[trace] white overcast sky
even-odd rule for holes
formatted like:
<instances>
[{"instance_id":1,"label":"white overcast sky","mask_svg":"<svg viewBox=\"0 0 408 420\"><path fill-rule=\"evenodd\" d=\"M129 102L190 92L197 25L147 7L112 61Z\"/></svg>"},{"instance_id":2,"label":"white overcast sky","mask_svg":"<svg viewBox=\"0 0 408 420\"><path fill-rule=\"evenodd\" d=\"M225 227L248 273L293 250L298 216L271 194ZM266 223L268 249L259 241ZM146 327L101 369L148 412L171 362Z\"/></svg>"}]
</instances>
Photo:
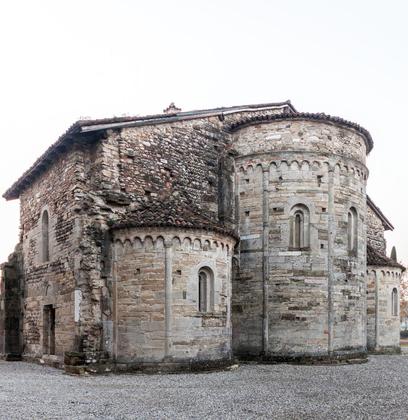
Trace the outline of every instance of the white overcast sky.
<instances>
[{"instance_id":1,"label":"white overcast sky","mask_svg":"<svg viewBox=\"0 0 408 420\"><path fill-rule=\"evenodd\" d=\"M408 262L408 175L407 102L408 90L408 0L344 0L340 1L318 0L195 0L151 1L111 0L9 1L0 2L0 116L1 120L0 163L0 189L2 194L76 119L84 116L105 117L124 114L137 115L160 112L172 101L184 110L290 100L299 111L322 112L343 117L360 124L371 132L375 145L368 161L370 172L368 191L373 199L395 226L395 231L387 234L388 246L396 245L399 259ZM5 260L18 240L19 218L17 202L0 199L0 262Z\"/></svg>"}]
</instances>

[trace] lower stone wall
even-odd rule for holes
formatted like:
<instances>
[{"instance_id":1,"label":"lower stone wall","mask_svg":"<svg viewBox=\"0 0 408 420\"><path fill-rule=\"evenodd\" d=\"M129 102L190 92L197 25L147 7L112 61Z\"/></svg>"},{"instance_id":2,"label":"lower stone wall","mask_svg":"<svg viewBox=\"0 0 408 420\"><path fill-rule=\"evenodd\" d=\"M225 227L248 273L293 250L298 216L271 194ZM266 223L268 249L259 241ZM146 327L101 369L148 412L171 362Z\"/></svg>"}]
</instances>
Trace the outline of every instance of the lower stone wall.
<instances>
[{"instance_id":1,"label":"lower stone wall","mask_svg":"<svg viewBox=\"0 0 408 420\"><path fill-rule=\"evenodd\" d=\"M62 261L57 261L33 268L27 271L24 303L25 309L23 323L24 356L31 358L43 358L49 356L55 356L62 363L64 352L74 350L76 346L75 338L76 330L74 319L74 279L72 273Z\"/></svg>"},{"instance_id":2,"label":"lower stone wall","mask_svg":"<svg viewBox=\"0 0 408 420\"><path fill-rule=\"evenodd\" d=\"M230 277L233 239L219 234L195 230L139 228L114 231L114 268L113 279L114 335L112 356L117 365L135 369L153 364L164 363L170 366L173 362L178 369L181 364L204 366L210 361L230 360L232 356L231 351L231 326L230 317L231 281ZM199 308L199 278L201 272L206 276L206 309Z\"/></svg>"},{"instance_id":3,"label":"lower stone wall","mask_svg":"<svg viewBox=\"0 0 408 420\"><path fill-rule=\"evenodd\" d=\"M400 322L399 309L401 269L394 267L378 267L368 266L367 277L367 345L369 350L375 352L400 352ZM396 291L396 305L393 309L393 291Z\"/></svg>"}]
</instances>

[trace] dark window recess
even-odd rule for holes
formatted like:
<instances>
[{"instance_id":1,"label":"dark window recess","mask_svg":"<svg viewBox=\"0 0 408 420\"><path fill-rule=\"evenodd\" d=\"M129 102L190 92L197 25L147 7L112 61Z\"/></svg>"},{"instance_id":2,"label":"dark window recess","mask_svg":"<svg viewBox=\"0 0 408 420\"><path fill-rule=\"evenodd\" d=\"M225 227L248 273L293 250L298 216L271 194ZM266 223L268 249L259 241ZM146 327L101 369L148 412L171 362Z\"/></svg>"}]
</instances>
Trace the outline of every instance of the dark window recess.
<instances>
[{"instance_id":1,"label":"dark window recess","mask_svg":"<svg viewBox=\"0 0 408 420\"><path fill-rule=\"evenodd\" d=\"M49 261L49 256L50 258L49 251L49 216L47 211L46 210L43 212L42 219L42 262L46 262Z\"/></svg>"},{"instance_id":2,"label":"dark window recess","mask_svg":"<svg viewBox=\"0 0 408 420\"><path fill-rule=\"evenodd\" d=\"M151 191L149 190L145 190L145 196L151 196Z\"/></svg>"},{"instance_id":3,"label":"dark window recess","mask_svg":"<svg viewBox=\"0 0 408 420\"><path fill-rule=\"evenodd\" d=\"M324 244L320 244L320 248L323 249L324 249Z\"/></svg>"},{"instance_id":4,"label":"dark window recess","mask_svg":"<svg viewBox=\"0 0 408 420\"><path fill-rule=\"evenodd\" d=\"M180 270L176 270L176 274L179 275L183 274L182 273L182 271Z\"/></svg>"},{"instance_id":5,"label":"dark window recess","mask_svg":"<svg viewBox=\"0 0 408 420\"><path fill-rule=\"evenodd\" d=\"M201 312L206 312L207 310L207 276L204 272L200 272L199 277L198 297L198 301L199 305L198 305L200 313Z\"/></svg>"},{"instance_id":6,"label":"dark window recess","mask_svg":"<svg viewBox=\"0 0 408 420\"><path fill-rule=\"evenodd\" d=\"M327 209L324 207L322 207L322 212L325 213L326 213Z\"/></svg>"},{"instance_id":7,"label":"dark window recess","mask_svg":"<svg viewBox=\"0 0 408 420\"><path fill-rule=\"evenodd\" d=\"M246 178L245 181L248 185L250 180L249 179L249 178Z\"/></svg>"},{"instance_id":8,"label":"dark window recess","mask_svg":"<svg viewBox=\"0 0 408 420\"><path fill-rule=\"evenodd\" d=\"M245 216L248 217L250 215L250 211L245 211Z\"/></svg>"},{"instance_id":9,"label":"dark window recess","mask_svg":"<svg viewBox=\"0 0 408 420\"><path fill-rule=\"evenodd\" d=\"M321 186L323 177L322 175L318 175L317 178L317 183L319 187Z\"/></svg>"}]
</instances>

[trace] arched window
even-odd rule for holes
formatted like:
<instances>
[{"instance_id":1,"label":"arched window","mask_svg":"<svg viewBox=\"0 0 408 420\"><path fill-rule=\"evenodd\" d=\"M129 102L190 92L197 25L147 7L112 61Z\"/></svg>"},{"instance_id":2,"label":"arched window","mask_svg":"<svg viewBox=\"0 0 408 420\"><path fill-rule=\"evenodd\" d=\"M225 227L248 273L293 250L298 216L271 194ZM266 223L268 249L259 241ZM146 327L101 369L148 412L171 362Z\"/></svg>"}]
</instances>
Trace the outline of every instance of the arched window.
<instances>
[{"instance_id":1,"label":"arched window","mask_svg":"<svg viewBox=\"0 0 408 420\"><path fill-rule=\"evenodd\" d=\"M45 210L42 215L41 223L42 235L42 262L46 262L49 261L49 216L47 210Z\"/></svg>"},{"instance_id":2,"label":"arched window","mask_svg":"<svg viewBox=\"0 0 408 420\"><path fill-rule=\"evenodd\" d=\"M295 219L294 224L295 222L294 231L294 247L299 248L303 247L304 241L304 216L302 212L298 210L295 214Z\"/></svg>"},{"instance_id":3,"label":"arched window","mask_svg":"<svg viewBox=\"0 0 408 420\"><path fill-rule=\"evenodd\" d=\"M210 312L214 310L214 279L213 275L212 270L207 267L203 267L205 268L201 268L198 274L198 308L199 312Z\"/></svg>"},{"instance_id":4,"label":"arched window","mask_svg":"<svg viewBox=\"0 0 408 420\"><path fill-rule=\"evenodd\" d=\"M398 316L398 308L399 304L398 299L398 293L397 288L393 288L391 298L392 312L392 316Z\"/></svg>"},{"instance_id":5,"label":"arched window","mask_svg":"<svg viewBox=\"0 0 408 420\"><path fill-rule=\"evenodd\" d=\"M357 253L357 249L358 227L358 221L357 212L355 208L351 207L348 212L347 225L347 243L349 253L356 255Z\"/></svg>"},{"instance_id":6,"label":"arched window","mask_svg":"<svg viewBox=\"0 0 408 420\"><path fill-rule=\"evenodd\" d=\"M304 205L298 204L291 209L290 216L290 222L291 226L290 233L290 247L294 249L300 249L309 247L310 242L309 235L309 212L308 208Z\"/></svg>"}]
</instances>

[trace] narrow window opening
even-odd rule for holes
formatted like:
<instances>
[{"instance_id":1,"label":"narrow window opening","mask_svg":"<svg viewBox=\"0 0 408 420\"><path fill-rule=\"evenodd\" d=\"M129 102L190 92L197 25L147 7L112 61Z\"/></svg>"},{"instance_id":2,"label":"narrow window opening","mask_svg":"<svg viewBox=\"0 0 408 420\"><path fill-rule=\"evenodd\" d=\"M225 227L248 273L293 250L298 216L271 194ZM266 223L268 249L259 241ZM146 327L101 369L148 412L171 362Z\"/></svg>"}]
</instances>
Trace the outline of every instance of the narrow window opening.
<instances>
[{"instance_id":1,"label":"narrow window opening","mask_svg":"<svg viewBox=\"0 0 408 420\"><path fill-rule=\"evenodd\" d=\"M201 268L198 274L198 309L200 313L212 312L214 309L214 276L212 271L209 267Z\"/></svg>"},{"instance_id":2,"label":"narrow window opening","mask_svg":"<svg viewBox=\"0 0 408 420\"><path fill-rule=\"evenodd\" d=\"M321 186L323 177L322 175L318 175L317 178L317 183L319 187Z\"/></svg>"},{"instance_id":3,"label":"narrow window opening","mask_svg":"<svg viewBox=\"0 0 408 420\"><path fill-rule=\"evenodd\" d=\"M396 288L393 288L392 293L392 312L392 316L398 316L398 308L399 304L398 299L398 292Z\"/></svg>"},{"instance_id":4,"label":"narrow window opening","mask_svg":"<svg viewBox=\"0 0 408 420\"><path fill-rule=\"evenodd\" d=\"M356 255L357 253L357 242L358 230L357 217L357 213L354 207L353 207L348 211L347 224L347 245L349 253Z\"/></svg>"},{"instance_id":5,"label":"narrow window opening","mask_svg":"<svg viewBox=\"0 0 408 420\"><path fill-rule=\"evenodd\" d=\"M45 305L43 311L43 354L54 355L55 353L55 308L51 305Z\"/></svg>"},{"instance_id":6,"label":"narrow window opening","mask_svg":"<svg viewBox=\"0 0 408 420\"><path fill-rule=\"evenodd\" d=\"M49 216L47 211L46 210L43 212L41 225L42 233L42 262L46 262L49 261Z\"/></svg>"},{"instance_id":7,"label":"narrow window opening","mask_svg":"<svg viewBox=\"0 0 408 420\"><path fill-rule=\"evenodd\" d=\"M303 226L301 213L299 212L295 214L295 232L294 236L295 236L294 246L297 248L301 248L302 246L302 228Z\"/></svg>"},{"instance_id":8,"label":"narrow window opening","mask_svg":"<svg viewBox=\"0 0 408 420\"><path fill-rule=\"evenodd\" d=\"M326 213L327 209L328 208L322 207L322 212L325 213Z\"/></svg>"},{"instance_id":9,"label":"narrow window opening","mask_svg":"<svg viewBox=\"0 0 408 420\"><path fill-rule=\"evenodd\" d=\"M205 272L201 271L199 274L199 294L198 298L199 304L199 311L202 312L206 312L207 310L207 276Z\"/></svg>"},{"instance_id":10,"label":"narrow window opening","mask_svg":"<svg viewBox=\"0 0 408 420\"><path fill-rule=\"evenodd\" d=\"M245 216L248 217L249 217L250 213L250 211L245 211Z\"/></svg>"}]
</instances>

